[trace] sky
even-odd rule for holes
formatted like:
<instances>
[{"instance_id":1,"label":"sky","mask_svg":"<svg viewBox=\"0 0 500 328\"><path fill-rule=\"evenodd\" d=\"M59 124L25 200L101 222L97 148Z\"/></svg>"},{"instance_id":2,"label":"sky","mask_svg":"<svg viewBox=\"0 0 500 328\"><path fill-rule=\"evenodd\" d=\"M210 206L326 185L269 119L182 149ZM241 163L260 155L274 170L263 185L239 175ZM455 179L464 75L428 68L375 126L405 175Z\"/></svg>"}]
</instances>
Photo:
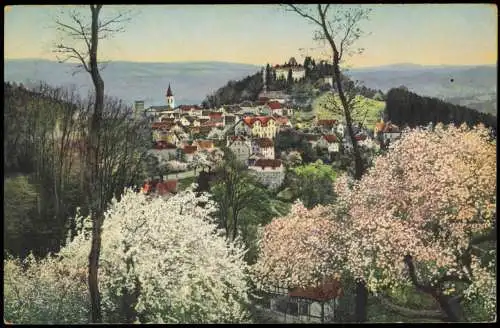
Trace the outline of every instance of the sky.
<instances>
[{"instance_id":1,"label":"sky","mask_svg":"<svg viewBox=\"0 0 500 328\"><path fill-rule=\"evenodd\" d=\"M215 61L254 64L258 65L283 63L293 56L300 62L306 55L326 59L329 53L325 47L313 39L316 27L303 18L276 5L150 5L104 6L102 10L103 18L125 11L130 12L131 20L125 26L125 31L117 34L112 39L100 41L99 56L105 60L147 62L170 62ZM362 54L349 57L345 63L351 67L368 67L401 63L409 63L425 65L480 65L497 63L498 19L497 6L488 4L380 4L378 5L361 5L372 9L369 20L362 23L360 27L369 34L362 37L354 46L366 49ZM59 12L70 10L73 6L39 5L17 5L4 8L4 59L30 59L35 58L57 60L52 46L59 41L72 44L70 40L54 29L54 17L68 17ZM91 11L85 7L81 9L87 19Z\"/></svg>"}]
</instances>

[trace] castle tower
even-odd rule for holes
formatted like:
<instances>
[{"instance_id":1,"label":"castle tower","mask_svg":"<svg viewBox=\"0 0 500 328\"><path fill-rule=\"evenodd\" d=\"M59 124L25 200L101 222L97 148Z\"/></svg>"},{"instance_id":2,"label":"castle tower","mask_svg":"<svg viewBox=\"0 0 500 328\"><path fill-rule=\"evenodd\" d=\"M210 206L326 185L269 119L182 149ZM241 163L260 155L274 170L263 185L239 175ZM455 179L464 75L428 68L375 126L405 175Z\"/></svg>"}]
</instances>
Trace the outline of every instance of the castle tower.
<instances>
[{"instance_id":1,"label":"castle tower","mask_svg":"<svg viewBox=\"0 0 500 328\"><path fill-rule=\"evenodd\" d=\"M175 106L175 102L173 94L171 90L171 87L169 83L169 85L166 94L166 98L167 104L169 107L169 108L173 109Z\"/></svg>"}]
</instances>

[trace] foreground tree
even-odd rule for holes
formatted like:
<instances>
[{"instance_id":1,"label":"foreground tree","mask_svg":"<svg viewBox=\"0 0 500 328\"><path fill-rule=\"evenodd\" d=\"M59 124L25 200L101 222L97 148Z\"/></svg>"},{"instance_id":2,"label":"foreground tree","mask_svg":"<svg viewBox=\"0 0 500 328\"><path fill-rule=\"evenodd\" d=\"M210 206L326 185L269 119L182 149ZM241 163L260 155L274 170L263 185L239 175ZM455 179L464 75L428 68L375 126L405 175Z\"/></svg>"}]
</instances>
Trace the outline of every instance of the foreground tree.
<instances>
[{"instance_id":1,"label":"foreground tree","mask_svg":"<svg viewBox=\"0 0 500 328\"><path fill-rule=\"evenodd\" d=\"M88 127L85 171L86 183L86 196L90 205L93 222L93 239L92 246L89 256L89 288L92 305L92 322L101 322L100 299L97 280L99 264L99 256L101 240L100 236L107 191L104 184L100 181L101 175L100 165L103 161L102 154L102 149L99 142L102 132L101 128L103 117L105 99L104 82L101 76L98 58L98 50L99 40L110 37L114 33L121 31L123 24L128 18L121 13L113 17L104 19L100 17L102 5L90 5L90 21L76 9L70 10L67 16L62 16L55 21L58 30L62 32L77 44L57 44L56 51L62 55L60 61L65 61L70 59L78 61L80 65L91 77L94 87L95 97L93 105L93 111L88 121ZM83 43L83 49L81 49L81 43Z\"/></svg>"},{"instance_id":2,"label":"foreground tree","mask_svg":"<svg viewBox=\"0 0 500 328\"><path fill-rule=\"evenodd\" d=\"M366 287L388 308L410 317L423 317L455 322L466 320L468 314L475 321L489 321L495 318L496 294L496 145L490 139L488 130L480 126L470 130L465 127L439 126L433 131L413 131L405 134L386 155L379 157L366 175L359 182L342 176L335 182L336 204L330 210L319 207L309 210L297 206L290 216L274 221L266 227L261 244L261 255L255 268L261 278L276 283L300 284L312 283L331 272L338 271L366 282ZM439 306L439 311L404 308L392 301L389 295L406 288L432 297ZM318 243L312 248L310 242Z\"/></svg>"},{"instance_id":3,"label":"foreground tree","mask_svg":"<svg viewBox=\"0 0 500 328\"><path fill-rule=\"evenodd\" d=\"M99 279L103 308L103 318L106 323L225 323L246 322L248 313L246 309L248 291L246 265L242 258L245 252L238 244L228 242L209 220L216 208L205 193L197 197L193 191L187 190L167 199L157 198L149 199L144 195L127 190L119 201L115 200L105 215ZM29 272L40 270L44 274L32 275L21 274L20 263L10 260L4 263L6 268L6 319L18 323L85 323L88 319L89 308L84 306L86 300L85 281L87 255L91 245L91 218L78 217L79 233L53 258L47 258L40 262L25 262ZM39 283L42 293L33 293ZM62 283L73 282L64 288ZM78 307L71 317L66 316Z\"/></svg>"},{"instance_id":4,"label":"foreground tree","mask_svg":"<svg viewBox=\"0 0 500 328\"><path fill-rule=\"evenodd\" d=\"M352 141L353 145L353 157L355 164L355 178L358 179L362 176L364 170L360 153L358 148L358 144L354 137L352 114L354 97L347 97L345 90L345 84L342 77L340 65L345 56L354 53L353 44L361 37L362 33L360 27L360 23L368 17L370 10L357 7L348 7L337 6L331 7L331 4L317 4L315 9L313 5L301 5L288 4L288 9L315 24L320 29L316 32L315 39L320 41L327 42L331 49L333 69L333 74L337 91L342 105L343 113L346 123L348 135Z\"/></svg>"},{"instance_id":5,"label":"foreground tree","mask_svg":"<svg viewBox=\"0 0 500 328\"><path fill-rule=\"evenodd\" d=\"M438 125L434 131L415 131L405 134L386 155L377 159L374 166L364 178L351 188L340 188L343 184L338 184L338 195L353 225L346 232L351 236L349 245L350 253L348 268L357 276L366 280L368 289L377 295L384 296L387 289L411 285L419 292L432 296L439 305L443 313L436 315L447 321L465 321L461 302L469 300L480 300L486 313L490 315L482 320L492 320L496 303L495 243L496 239L496 146L490 139L488 130L481 126L469 130L465 126L459 127Z\"/></svg>"},{"instance_id":6,"label":"foreground tree","mask_svg":"<svg viewBox=\"0 0 500 328\"><path fill-rule=\"evenodd\" d=\"M340 221L329 220L331 210L327 207L317 206L309 211L300 201L296 201L288 215L275 219L264 228L260 245L259 257L256 264L252 267L258 282L266 286L274 287L278 286L295 287L307 287L314 286L325 278L341 271L346 256L345 249L336 245L342 245L341 234L337 233L342 227Z\"/></svg>"}]
</instances>

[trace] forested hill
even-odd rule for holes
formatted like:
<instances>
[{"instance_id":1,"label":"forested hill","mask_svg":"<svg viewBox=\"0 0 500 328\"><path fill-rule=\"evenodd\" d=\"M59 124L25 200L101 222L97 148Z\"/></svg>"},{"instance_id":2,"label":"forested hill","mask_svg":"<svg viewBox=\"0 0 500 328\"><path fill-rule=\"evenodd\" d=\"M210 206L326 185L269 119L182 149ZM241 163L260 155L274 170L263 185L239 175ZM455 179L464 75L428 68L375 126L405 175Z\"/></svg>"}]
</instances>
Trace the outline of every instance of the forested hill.
<instances>
[{"instance_id":1,"label":"forested hill","mask_svg":"<svg viewBox=\"0 0 500 328\"><path fill-rule=\"evenodd\" d=\"M223 105L239 103L246 100L252 101L257 99L260 92L263 88L263 82L262 73L260 72L249 76L241 80L236 81L232 80L225 85L206 97L202 104L205 108L212 107L219 107Z\"/></svg>"},{"instance_id":2,"label":"forested hill","mask_svg":"<svg viewBox=\"0 0 500 328\"><path fill-rule=\"evenodd\" d=\"M386 100L386 107L385 112L388 120L398 125L414 127L420 125L426 125L430 122L448 124L452 123L458 125L465 123L470 126L480 123L497 130L497 121L495 116L479 112L473 109L445 102L436 98L426 97L420 96L403 88L393 88L387 93Z\"/></svg>"},{"instance_id":3,"label":"forested hill","mask_svg":"<svg viewBox=\"0 0 500 328\"><path fill-rule=\"evenodd\" d=\"M298 100L307 98L311 100L323 91L330 90L332 87L325 78L332 76L333 66L326 62L322 61L318 63L310 57L306 57L303 64L305 68L305 77L297 81L291 79L291 70L288 77L289 78L277 77L275 69L268 64L265 69L266 71L266 83L268 91L284 91L292 96L292 99ZM257 100L259 94L263 89L263 73L262 71L238 81L230 81L224 86L206 97L202 104L206 107L217 107L224 105L239 103L246 100L253 101ZM354 85L354 83L348 76L343 76L346 87L353 88L357 94L373 99L377 96L383 96L382 91L369 88L362 85Z\"/></svg>"}]
</instances>

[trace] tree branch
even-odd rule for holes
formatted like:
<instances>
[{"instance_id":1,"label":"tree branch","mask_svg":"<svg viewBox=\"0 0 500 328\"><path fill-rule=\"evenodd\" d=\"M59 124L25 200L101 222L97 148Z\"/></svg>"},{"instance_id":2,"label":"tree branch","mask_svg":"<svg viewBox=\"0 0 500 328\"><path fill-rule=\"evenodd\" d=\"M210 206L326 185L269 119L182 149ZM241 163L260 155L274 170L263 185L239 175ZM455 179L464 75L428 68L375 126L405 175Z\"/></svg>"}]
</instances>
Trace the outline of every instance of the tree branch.
<instances>
[{"instance_id":1,"label":"tree branch","mask_svg":"<svg viewBox=\"0 0 500 328\"><path fill-rule=\"evenodd\" d=\"M321 22L316 18L306 13L295 5L293 4L287 4L288 7L292 9L288 10L291 11L295 12L301 16L312 21L313 22L321 26ZM317 5L320 6L321 9L321 5Z\"/></svg>"},{"instance_id":2,"label":"tree branch","mask_svg":"<svg viewBox=\"0 0 500 328\"><path fill-rule=\"evenodd\" d=\"M66 54L67 58L63 59L58 59L59 62L64 62L72 58L78 60L82 63L81 64L86 71L90 73L90 69L86 62L85 58L81 55L79 51L72 47L66 46L62 45L64 44L60 44L56 46L56 52L59 53Z\"/></svg>"}]
</instances>

